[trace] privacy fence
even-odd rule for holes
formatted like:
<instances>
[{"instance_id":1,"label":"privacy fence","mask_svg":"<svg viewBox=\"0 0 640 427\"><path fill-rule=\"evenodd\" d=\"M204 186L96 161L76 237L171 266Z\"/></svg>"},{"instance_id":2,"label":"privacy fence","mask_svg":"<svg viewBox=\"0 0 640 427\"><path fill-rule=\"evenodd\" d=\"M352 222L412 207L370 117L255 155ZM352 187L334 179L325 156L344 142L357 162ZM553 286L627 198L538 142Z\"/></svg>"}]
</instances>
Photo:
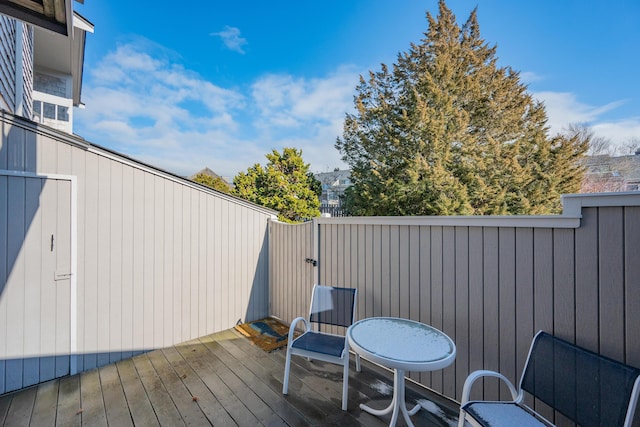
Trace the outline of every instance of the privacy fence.
<instances>
[{"instance_id":1,"label":"privacy fence","mask_svg":"<svg viewBox=\"0 0 640 427\"><path fill-rule=\"evenodd\" d=\"M147 350L168 346L232 327L240 320L252 320L268 315L268 220L275 212L217 192L74 137L2 112L0 116L1 139L0 144L0 394L58 377L104 365Z\"/></svg>"},{"instance_id":2,"label":"privacy fence","mask_svg":"<svg viewBox=\"0 0 640 427\"><path fill-rule=\"evenodd\" d=\"M377 316L397 316L416 320L435 326L449 335L458 346L455 365L438 372L411 374L411 379L459 401L464 380L472 370L491 369L503 372L515 383L524 365L531 339L541 329L607 356L640 368L640 193L621 194L565 196L563 216L493 217L378 217L320 218L302 225L270 224L270 313L287 321L307 312L312 283L358 288L358 318ZM476 390L476 396L491 399L507 396L496 382L487 381ZM562 417L556 414L556 420L562 423Z\"/></svg>"}]
</instances>

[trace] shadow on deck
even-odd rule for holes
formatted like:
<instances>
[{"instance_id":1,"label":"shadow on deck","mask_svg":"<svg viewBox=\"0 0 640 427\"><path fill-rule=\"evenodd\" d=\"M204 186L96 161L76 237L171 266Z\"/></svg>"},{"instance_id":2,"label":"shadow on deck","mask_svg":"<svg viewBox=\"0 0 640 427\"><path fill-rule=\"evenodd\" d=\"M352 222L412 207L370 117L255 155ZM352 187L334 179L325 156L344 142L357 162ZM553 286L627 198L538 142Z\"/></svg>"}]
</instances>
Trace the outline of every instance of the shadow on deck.
<instances>
[{"instance_id":1,"label":"shadow on deck","mask_svg":"<svg viewBox=\"0 0 640 427\"><path fill-rule=\"evenodd\" d=\"M390 415L379 418L360 410L359 403L372 403L372 407L383 408L391 401L393 373L363 360L361 373L356 372L352 355L351 364L348 412L341 411L341 367L321 362L310 363L299 357L293 357L288 397L281 394L286 349L265 353L234 330L227 330L173 347L154 351L76 375L47 382L22 391L0 396L0 425L12 426L77 425L106 426L200 425L279 426L333 425L340 426L388 426ZM456 426L458 409L455 403L407 381L407 402L420 401L426 409L411 418L416 426Z\"/></svg>"}]
</instances>

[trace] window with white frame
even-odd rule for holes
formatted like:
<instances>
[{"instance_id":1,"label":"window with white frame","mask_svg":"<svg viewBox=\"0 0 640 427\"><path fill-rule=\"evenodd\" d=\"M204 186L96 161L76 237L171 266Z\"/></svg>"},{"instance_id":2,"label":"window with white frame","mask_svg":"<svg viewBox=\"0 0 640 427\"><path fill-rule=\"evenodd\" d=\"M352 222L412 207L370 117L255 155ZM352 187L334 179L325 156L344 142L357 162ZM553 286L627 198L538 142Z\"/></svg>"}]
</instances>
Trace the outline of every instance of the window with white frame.
<instances>
[{"instance_id":1,"label":"window with white frame","mask_svg":"<svg viewBox=\"0 0 640 427\"><path fill-rule=\"evenodd\" d=\"M51 103L37 100L33 100L33 116L34 121L43 123L44 119L56 120L65 122L69 122L69 108L66 106L58 105Z\"/></svg>"}]
</instances>

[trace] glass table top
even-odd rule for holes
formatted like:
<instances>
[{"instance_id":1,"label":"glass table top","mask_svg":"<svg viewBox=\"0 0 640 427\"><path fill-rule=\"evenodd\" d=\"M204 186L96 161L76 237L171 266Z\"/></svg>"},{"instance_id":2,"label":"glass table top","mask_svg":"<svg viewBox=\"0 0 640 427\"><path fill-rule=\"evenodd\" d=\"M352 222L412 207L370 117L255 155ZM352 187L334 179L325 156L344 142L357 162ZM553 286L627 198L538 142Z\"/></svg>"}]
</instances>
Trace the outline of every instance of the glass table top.
<instances>
[{"instance_id":1,"label":"glass table top","mask_svg":"<svg viewBox=\"0 0 640 427\"><path fill-rule=\"evenodd\" d=\"M409 319L376 317L364 319L357 322L350 328L349 333L352 344L369 353L386 359L412 363L424 363L435 362L450 357L455 351L455 346L453 342L447 335L435 328Z\"/></svg>"}]
</instances>

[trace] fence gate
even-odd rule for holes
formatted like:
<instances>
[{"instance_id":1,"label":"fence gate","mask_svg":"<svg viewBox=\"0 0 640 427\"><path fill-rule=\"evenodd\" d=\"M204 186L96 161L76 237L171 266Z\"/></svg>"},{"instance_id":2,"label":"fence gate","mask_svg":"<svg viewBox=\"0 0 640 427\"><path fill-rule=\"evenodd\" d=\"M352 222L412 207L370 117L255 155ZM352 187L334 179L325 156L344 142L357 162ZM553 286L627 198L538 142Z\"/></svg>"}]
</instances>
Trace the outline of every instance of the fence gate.
<instances>
[{"instance_id":1,"label":"fence gate","mask_svg":"<svg viewBox=\"0 0 640 427\"><path fill-rule=\"evenodd\" d=\"M270 275L270 313L288 323L298 316L304 316L308 314L311 291L316 279L317 263L314 253L314 222L309 222L298 224L287 224L274 221L270 221L269 228L269 241L270 249L269 253Z\"/></svg>"},{"instance_id":2,"label":"fence gate","mask_svg":"<svg viewBox=\"0 0 640 427\"><path fill-rule=\"evenodd\" d=\"M36 176L23 176L6 172L0 174L0 394L70 374L71 332L72 313L71 301L72 181Z\"/></svg>"}]
</instances>

